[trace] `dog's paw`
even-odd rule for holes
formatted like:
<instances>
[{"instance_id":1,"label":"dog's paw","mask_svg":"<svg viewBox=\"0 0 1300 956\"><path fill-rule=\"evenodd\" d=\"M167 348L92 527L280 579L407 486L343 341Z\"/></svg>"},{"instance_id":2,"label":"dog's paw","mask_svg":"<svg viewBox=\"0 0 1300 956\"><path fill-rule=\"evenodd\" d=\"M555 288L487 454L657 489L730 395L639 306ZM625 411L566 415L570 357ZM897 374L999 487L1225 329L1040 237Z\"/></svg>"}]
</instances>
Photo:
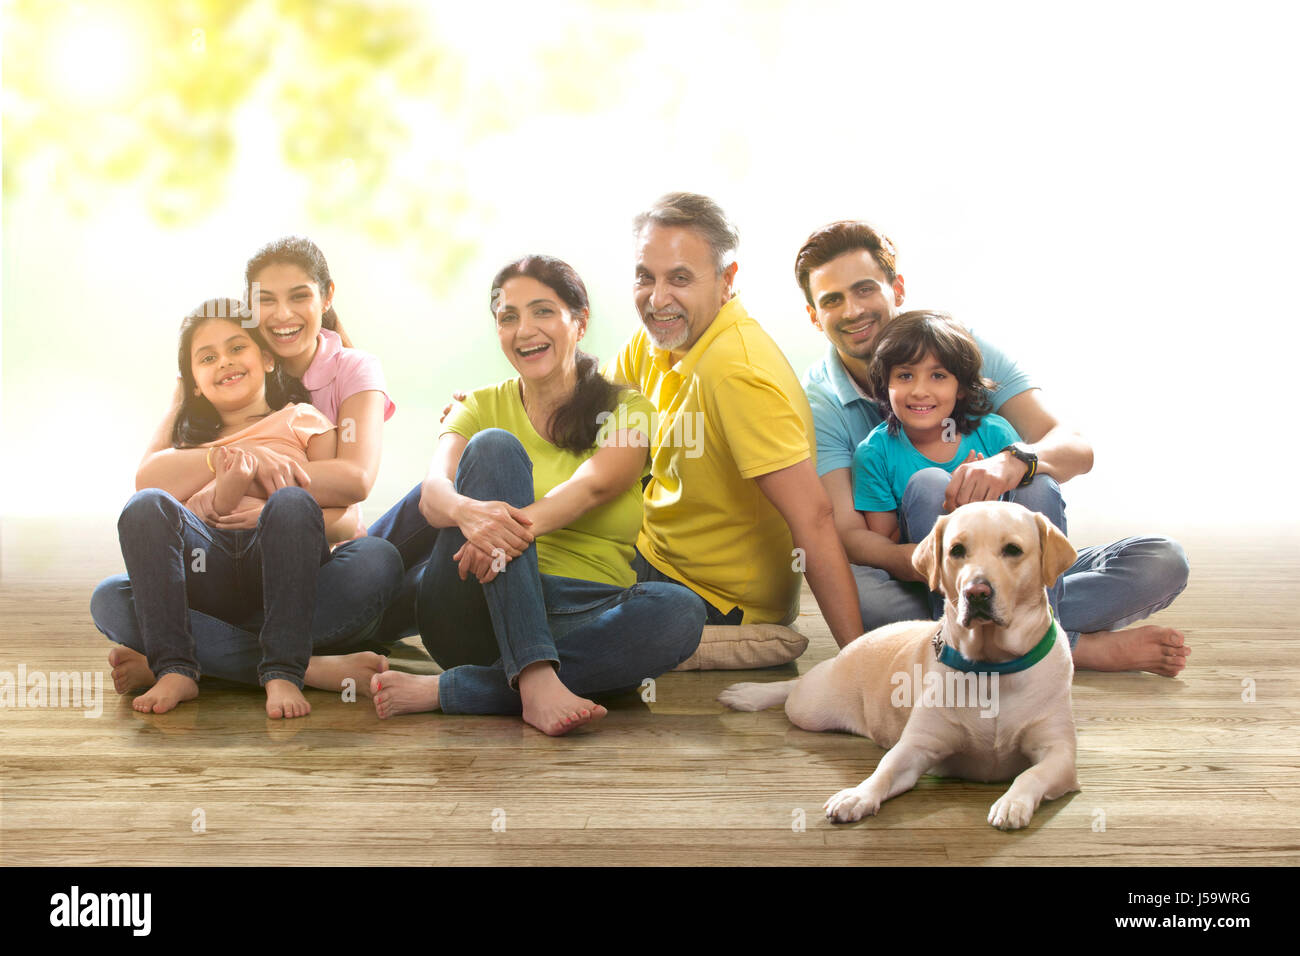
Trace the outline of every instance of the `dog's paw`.
<instances>
[{"instance_id":1,"label":"dog's paw","mask_svg":"<svg viewBox=\"0 0 1300 956\"><path fill-rule=\"evenodd\" d=\"M1009 792L992 805L988 815L988 823L1002 830L1018 829L1027 825L1032 817L1034 809L1030 802L1023 798L1013 798Z\"/></svg>"},{"instance_id":2,"label":"dog's paw","mask_svg":"<svg viewBox=\"0 0 1300 956\"><path fill-rule=\"evenodd\" d=\"M827 818L835 822L845 823L857 821L866 816L874 815L879 811L880 800L856 787L841 790L829 799L824 806Z\"/></svg>"},{"instance_id":3,"label":"dog's paw","mask_svg":"<svg viewBox=\"0 0 1300 956\"><path fill-rule=\"evenodd\" d=\"M740 711L758 711L771 705L765 701L766 695L762 692L763 685L755 682L731 684L718 695L717 700L729 708Z\"/></svg>"}]
</instances>

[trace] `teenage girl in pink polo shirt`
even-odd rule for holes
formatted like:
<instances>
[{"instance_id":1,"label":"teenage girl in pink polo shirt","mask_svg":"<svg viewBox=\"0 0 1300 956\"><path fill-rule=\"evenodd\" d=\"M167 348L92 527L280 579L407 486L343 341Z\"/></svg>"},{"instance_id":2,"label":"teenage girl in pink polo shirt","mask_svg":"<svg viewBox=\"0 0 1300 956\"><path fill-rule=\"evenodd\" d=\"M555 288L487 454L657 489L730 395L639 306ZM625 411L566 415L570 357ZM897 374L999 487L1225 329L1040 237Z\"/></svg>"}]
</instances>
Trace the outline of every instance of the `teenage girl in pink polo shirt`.
<instances>
[{"instance_id":1,"label":"teenage girl in pink polo shirt","mask_svg":"<svg viewBox=\"0 0 1300 956\"><path fill-rule=\"evenodd\" d=\"M323 507L352 507L367 498L377 474L382 448L382 425L394 411L377 358L351 347L332 304L335 290L324 255L309 239L290 237L266 245L249 260L245 274L248 296L263 337L291 376L298 378L310 393L312 404L339 428L337 458L303 464L264 445L245 449L256 462L254 479L266 497L285 486L302 486ZM370 675L380 667L378 632L382 612L395 595L401 580L401 558L387 541L360 537L335 546L332 559L321 570L312 630L314 652L305 682L310 686L336 690L350 676L358 689L368 693ZM130 649L140 645L130 583L123 574L101 582L90 605L97 627L120 645L110 655L115 685L121 693L148 679L145 658ZM201 672L245 683L257 683L250 664L258 646L254 622L228 622L190 609ZM137 473L137 487L158 487L180 476L208 471L202 450L171 447L169 432L179 404L179 396L152 441ZM222 520L229 529L255 527L257 516L238 513Z\"/></svg>"}]
</instances>

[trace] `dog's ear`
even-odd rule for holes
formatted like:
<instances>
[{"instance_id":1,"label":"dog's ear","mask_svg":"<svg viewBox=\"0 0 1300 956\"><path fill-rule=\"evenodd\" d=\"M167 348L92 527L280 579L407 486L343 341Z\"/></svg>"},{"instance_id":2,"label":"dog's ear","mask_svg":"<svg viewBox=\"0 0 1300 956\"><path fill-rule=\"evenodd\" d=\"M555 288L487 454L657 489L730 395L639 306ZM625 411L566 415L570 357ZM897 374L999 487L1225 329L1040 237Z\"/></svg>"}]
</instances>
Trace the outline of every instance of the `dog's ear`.
<instances>
[{"instance_id":1,"label":"dog's ear","mask_svg":"<svg viewBox=\"0 0 1300 956\"><path fill-rule=\"evenodd\" d=\"M939 591L943 556L943 532L949 516L941 515L937 520L930 534L918 544L913 554L912 562L915 569L926 578L931 591Z\"/></svg>"},{"instance_id":2,"label":"dog's ear","mask_svg":"<svg viewBox=\"0 0 1300 956\"><path fill-rule=\"evenodd\" d=\"M1033 513L1038 526L1040 542L1041 570L1044 586L1050 587L1073 564L1077 557L1076 551L1062 532L1053 525L1047 517L1040 513Z\"/></svg>"}]
</instances>

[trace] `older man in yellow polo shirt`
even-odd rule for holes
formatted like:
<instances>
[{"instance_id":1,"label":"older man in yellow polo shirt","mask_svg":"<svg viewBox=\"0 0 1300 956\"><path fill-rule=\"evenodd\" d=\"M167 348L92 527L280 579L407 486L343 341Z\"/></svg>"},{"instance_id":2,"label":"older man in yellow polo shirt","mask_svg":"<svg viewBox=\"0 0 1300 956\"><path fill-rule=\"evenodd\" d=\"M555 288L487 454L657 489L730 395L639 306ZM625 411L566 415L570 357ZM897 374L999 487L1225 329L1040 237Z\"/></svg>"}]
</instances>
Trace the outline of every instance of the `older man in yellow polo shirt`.
<instances>
[{"instance_id":1,"label":"older man in yellow polo shirt","mask_svg":"<svg viewBox=\"0 0 1300 956\"><path fill-rule=\"evenodd\" d=\"M640 388L657 410L636 567L639 580L673 580L687 585L709 603L709 625L743 625L707 628L697 666L756 666L790 659L777 648L787 628L799 611L800 570L804 571L832 634L841 648L862 633L856 586L834 524L830 500L816 474L813 458L815 442L811 410L797 377L774 341L746 311L732 289L738 266L734 259L738 236L720 208L706 196L672 192L636 218L635 300L642 325L610 365L611 378ZM710 655L710 642L731 643L732 652Z\"/></svg>"}]
</instances>

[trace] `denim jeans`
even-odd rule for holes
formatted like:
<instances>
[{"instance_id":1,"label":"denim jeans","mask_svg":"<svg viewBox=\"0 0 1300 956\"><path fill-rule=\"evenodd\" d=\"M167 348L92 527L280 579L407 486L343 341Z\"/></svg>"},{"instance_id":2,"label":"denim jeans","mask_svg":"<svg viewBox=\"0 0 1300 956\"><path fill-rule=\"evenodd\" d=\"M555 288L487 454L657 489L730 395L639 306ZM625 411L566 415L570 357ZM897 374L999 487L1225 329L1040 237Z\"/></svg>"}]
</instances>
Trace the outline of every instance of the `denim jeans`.
<instances>
[{"instance_id":1,"label":"denim jeans","mask_svg":"<svg viewBox=\"0 0 1300 956\"><path fill-rule=\"evenodd\" d=\"M658 582L675 584L682 587L688 587L684 583L666 574L648 562L638 549L635 553L632 565L633 570L636 574L638 582ZM743 623L743 609L737 606L725 613L701 598L706 610L706 624L713 626L735 626Z\"/></svg>"},{"instance_id":2,"label":"denim jeans","mask_svg":"<svg viewBox=\"0 0 1300 956\"><path fill-rule=\"evenodd\" d=\"M265 527L261 521L257 531L222 532L208 527L163 492L141 492L162 513L180 507L183 536L190 536L182 552L186 566L186 623L170 622L176 633L192 635L193 672L245 684L262 682L263 649L257 633L266 627L263 603L232 579L226 592L200 596L189 580L207 575L222 564L231 565L229 554L248 549L248 540ZM378 631L384 607L394 598L400 581L400 557L388 542L363 538L343 543L317 566L308 632L311 653L336 654L379 648ZM91 600L91 613L97 628L111 640L148 655L138 604L144 585L129 574L109 577L96 588ZM251 580L251 565L243 560L244 582L261 592L262 580ZM299 555L317 560L314 540L300 543ZM194 547L204 548L205 571L194 571ZM261 552L264 569L276 569L276 583L282 582L278 564ZM211 592L218 579L212 576L197 585ZM151 510L137 504L142 510L131 521ZM165 496L174 504L164 504L158 496Z\"/></svg>"},{"instance_id":3,"label":"denim jeans","mask_svg":"<svg viewBox=\"0 0 1300 956\"><path fill-rule=\"evenodd\" d=\"M1184 551L1175 540L1157 536L1138 536L1079 550L1072 566L1048 589L1051 605L1073 647L1081 633L1119 630L1170 605L1187 584L1189 568ZM863 617L868 630L898 620L936 618L942 615L942 595L928 594L922 584L896 581L879 569L854 566ZM940 515L950 474L936 467L920 470L909 480L899 512L901 540L916 544L928 535ZM1067 533L1065 503L1058 483L1048 475L1038 475L1028 486L1011 490L1004 498L1046 516L1063 533Z\"/></svg>"},{"instance_id":4,"label":"denim jeans","mask_svg":"<svg viewBox=\"0 0 1300 956\"><path fill-rule=\"evenodd\" d=\"M462 582L452 557L466 541L457 526L433 530L418 512L418 486L370 528L370 535L386 537L396 545L409 569L403 590L385 622L386 633L398 633L414 623L428 652L444 670L439 680L440 707L445 713L518 714L523 709L515 685L521 670L538 661L552 661L563 684L575 694L592 695L637 687L645 678L655 678L688 658L698 646L705 618L704 602L690 590L676 584L638 583L630 588L539 573L535 542L509 563L492 581L482 585L471 575ZM482 501L503 501L521 509L534 501L531 461L516 437L501 429L486 429L472 437L461 457L454 484L459 493Z\"/></svg>"}]
</instances>

